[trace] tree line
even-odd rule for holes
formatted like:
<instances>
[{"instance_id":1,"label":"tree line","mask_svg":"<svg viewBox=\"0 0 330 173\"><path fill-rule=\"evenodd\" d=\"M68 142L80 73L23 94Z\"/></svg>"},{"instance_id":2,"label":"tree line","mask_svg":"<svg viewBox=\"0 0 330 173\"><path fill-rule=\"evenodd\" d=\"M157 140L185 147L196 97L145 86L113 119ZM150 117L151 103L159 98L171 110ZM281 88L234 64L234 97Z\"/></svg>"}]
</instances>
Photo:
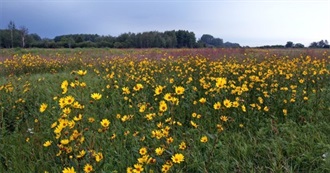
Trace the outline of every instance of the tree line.
<instances>
[{"instance_id":1,"label":"tree line","mask_svg":"<svg viewBox=\"0 0 330 173\"><path fill-rule=\"evenodd\" d=\"M292 41L288 41L285 45L266 45L258 47L259 48L305 48L305 46L303 44L299 43L293 43ZM310 48L330 48L329 43L327 40L321 40L318 42L313 42L307 47Z\"/></svg>"},{"instance_id":2,"label":"tree line","mask_svg":"<svg viewBox=\"0 0 330 173\"><path fill-rule=\"evenodd\" d=\"M203 34L201 38L197 40L194 33L186 30L174 30L162 32L155 31L151 31L139 33L132 33L130 32L121 34L116 37L108 35L109 36L103 36L96 34L72 34L56 36L54 39L42 38L36 33L29 34L28 28L21 26L17 28L14 22L10 21L6 29L0 29L0 48L18 48L16 47L25 48L85 48L89 47L102 48L198 48L209 47L232 48L237 48L242 47L237 43L225 42L220 38L215 38L211 35L207 34ZM273 46L266 45L258 48L304 48L304 44L298 43L295 44L289 40L286 45L271 45ZM311 43L309 47L312 48L329 48L328 40L322 41Z\"/></svg>"},{"instance_id":3,"label":"tree line","mask_svg":"<svg viewBox=\"0 0 330 173\"><path fill-rule=\"evenodd\" d=\"M196 42L196 37L194 32L183 30L174 30L162 32L153 31L138 33L132 33L130 32L121 34L116 37L108 35L109 36L103 36L96 34L72 34L56 36L54 39L42 38L37 34L29 34L28 29L23 26L17 28L14 22L10 20L7 29L0 29L0 48L14 48L18 47L25 48L84 48L88 47L103 48L107 47L108 48L190 48L213 47L242 47L237 43L223 42L223 40L219 38L213 38L213 36L205 34Z\"/></svg>"}]
</instances>

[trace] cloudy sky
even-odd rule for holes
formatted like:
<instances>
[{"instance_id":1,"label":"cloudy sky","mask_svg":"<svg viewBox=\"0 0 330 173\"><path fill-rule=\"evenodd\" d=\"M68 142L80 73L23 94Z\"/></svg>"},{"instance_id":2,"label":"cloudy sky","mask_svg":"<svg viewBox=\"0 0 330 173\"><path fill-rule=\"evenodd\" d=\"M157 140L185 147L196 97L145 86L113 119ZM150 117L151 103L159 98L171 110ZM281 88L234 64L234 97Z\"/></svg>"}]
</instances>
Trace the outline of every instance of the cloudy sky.
<instances>
[{"instance_id":1,"label":"cloudy sky","mask_svg":"<svg viewBox=\"0 0 330 173\"><path fill-rule=\"evenodd\" d=\"M117 36L126 32L162 31L171 30L188 30L194 32L199 39L203 34L210 34L225 41L235 42L241 45L257 46L264 45L274 45L276 44L285 45L287 41L292 41L295 43L301 43L308 47L312 41L330 40L330 0L0 0L0 29L6 29L10 20L14 21L17 27L24 26L28 28L30 33L36 33L43 38L54 38L55 36L69 34L93 34Z\"/></svg>"}]
</instances>

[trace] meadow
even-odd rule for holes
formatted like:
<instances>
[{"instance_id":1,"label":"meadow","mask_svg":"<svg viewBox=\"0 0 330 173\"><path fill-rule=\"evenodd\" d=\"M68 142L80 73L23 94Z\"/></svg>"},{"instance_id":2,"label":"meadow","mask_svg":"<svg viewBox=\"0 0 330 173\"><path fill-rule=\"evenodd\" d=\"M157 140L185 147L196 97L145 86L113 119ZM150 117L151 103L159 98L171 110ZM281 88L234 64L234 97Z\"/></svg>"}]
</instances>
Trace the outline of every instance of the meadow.
<instances>
[{"instance_id":1,"label":"meadow","mask_svg":"<svg viewBox=\"0 0 330 173\"><path fill-rule=\"evenodd\" d=\"M234 172L238 173L251 172L312 172L325 173L330 171L330 51L326 49L132 49L1 49L0 58L0 172L39 172L88 173L135 172L155 173L162 172L189 173Z\"/></svg>"}]
</instances>

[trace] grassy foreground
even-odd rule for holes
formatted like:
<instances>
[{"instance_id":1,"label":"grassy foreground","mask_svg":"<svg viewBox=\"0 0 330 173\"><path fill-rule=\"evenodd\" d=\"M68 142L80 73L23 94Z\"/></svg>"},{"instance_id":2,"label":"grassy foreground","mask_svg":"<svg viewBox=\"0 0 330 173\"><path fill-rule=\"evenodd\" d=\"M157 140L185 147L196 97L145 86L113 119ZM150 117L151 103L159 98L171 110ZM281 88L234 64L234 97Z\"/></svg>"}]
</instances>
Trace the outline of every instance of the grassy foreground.
<instances>
[{"instance_id":1,"label":"grassy foreground","mask_svg":"<svg viewBox=\"0 0 330 173\"><path fill-rule=\"evenodd\" d=\"M0 69L0 172L61 172L65 173L80 172L239 172L330 172L330 51L305 49L297 50L216 49L144 49L140 50L94 49L63 49L55 50L33 49L31 50L1 50Z\"/></svg>"}]
</instances>

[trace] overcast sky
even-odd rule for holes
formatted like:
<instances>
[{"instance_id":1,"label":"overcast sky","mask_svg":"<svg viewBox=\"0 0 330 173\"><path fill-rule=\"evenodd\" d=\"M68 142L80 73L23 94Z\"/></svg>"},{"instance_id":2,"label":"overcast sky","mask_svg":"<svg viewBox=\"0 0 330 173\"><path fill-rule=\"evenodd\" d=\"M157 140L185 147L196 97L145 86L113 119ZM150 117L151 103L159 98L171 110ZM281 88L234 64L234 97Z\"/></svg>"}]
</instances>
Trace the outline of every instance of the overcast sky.
<instances>
[{"instance_id":1,"label":"overcast sky","mask_svg":"<svg viewBox=\"0 0 330 173\"><path fill-rule=\"evenodd\" d=\"M28 28L30 33L36 33L43 38L53 38L56 36L68 34L93 34L117 36L122 33L129 32L137 33L147 31L186 30L193 31L198 39L204 34L210 34L225 41L236 42L243 46L247 45L251 46L272 45L278 44L285 45L287 41L292 41L295 43L301 43L307 46L314 41L326 40L330 41L330 0L232 0L140 0L0 0L0 29L6 29L10 20L14 21L17 27L24 26Z\"/></svg>"}]
</instances>

